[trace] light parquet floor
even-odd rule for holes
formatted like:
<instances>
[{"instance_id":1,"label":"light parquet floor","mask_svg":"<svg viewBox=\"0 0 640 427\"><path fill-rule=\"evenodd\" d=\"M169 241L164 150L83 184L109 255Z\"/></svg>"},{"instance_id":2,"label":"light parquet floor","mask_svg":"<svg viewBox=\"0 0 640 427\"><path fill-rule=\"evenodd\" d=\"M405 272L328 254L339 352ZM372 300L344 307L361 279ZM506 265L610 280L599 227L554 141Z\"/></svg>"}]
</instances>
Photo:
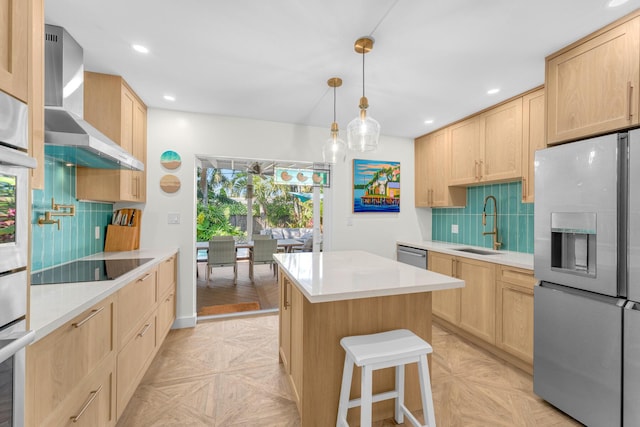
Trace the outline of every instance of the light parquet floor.
<instances>
[{"instance_id":1,"label":"light parquet floor","mask_svg":"<svg viewBox=\"0 0 640 427\"><path fill-rule=\"evenodd\" d=\"M278 362L278 315L268 315L199 323L195 328L171 331L118 423L118 427L193 426L300 426L300 420L282 367ZM546 427L575 426L581 425L533 395L531 376L497 359L482 350L435 326L433 333L432 381L437 425L441 427L500 426ZM388 427L396 425L391 419L374 423L374 427Z\"/></svg>"},{"instance_id":2,"label":"light parquet floor","mask_svg":"<svg viewBox=\"0 0 640 427\"><path fill-rule=\"evenodd\" d=\"M279 290L277 280L269 265L256 265L254 269L254 282L252 283L249 277L249 261L238 261L237 285L233 285L233 267L219 267L212 269L208 283L205 279L206 264L198 264L197 291L196 303L198 312L202 307L208 306L258 301L262 310L278 308L279 300Z\"/></svg>"}]
</instances>

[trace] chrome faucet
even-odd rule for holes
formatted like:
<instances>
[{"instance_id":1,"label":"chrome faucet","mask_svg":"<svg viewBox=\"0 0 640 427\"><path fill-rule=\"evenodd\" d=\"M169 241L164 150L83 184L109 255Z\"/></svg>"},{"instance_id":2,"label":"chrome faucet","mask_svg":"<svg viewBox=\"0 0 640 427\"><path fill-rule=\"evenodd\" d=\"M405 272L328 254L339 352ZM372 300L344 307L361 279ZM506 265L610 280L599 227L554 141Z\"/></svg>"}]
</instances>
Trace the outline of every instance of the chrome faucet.
<instances>
[{"instance_id":1,"label":"chrome faucet","mask_svg":"<svg viewBox=\"0 0 640 427\"><path fill-rule=\"evenodd\" d=\"M495 196L490 195L485 198L484 203L482 218L482 225L486 227L486 213L487 201L492 198L494 206L493 221L493 231L489 232L483 232L482 235L486 235L493 234L493 249L498 250L502 243L498 241L497 216L498 216L497 207L497 202Z\"/></svg>"}]
</instances>

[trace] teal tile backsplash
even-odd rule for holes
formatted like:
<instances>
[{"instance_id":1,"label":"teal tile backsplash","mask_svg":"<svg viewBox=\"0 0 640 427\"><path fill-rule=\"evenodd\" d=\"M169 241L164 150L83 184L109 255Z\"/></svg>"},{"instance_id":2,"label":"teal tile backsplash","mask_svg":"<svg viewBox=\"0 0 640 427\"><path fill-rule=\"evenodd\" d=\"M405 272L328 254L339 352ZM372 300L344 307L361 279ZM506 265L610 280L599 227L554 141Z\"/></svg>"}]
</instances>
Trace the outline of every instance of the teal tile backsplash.
<instances>
[{"instance_id":1,"label":"teal tile backsplash","mask_svg":"<svg viewBox=\"0 0 640 427\"><path fill-rule=\"evenodd\" d=\"M492 195L497 199L498 215L498 229L499 239L502 243L500 250L533 253L533 244L534 204L525 204L521 202L521 182L516 182L501 184L495 184L467 188L467 203L465 208L432 208L432 240L492 248L493 235L482 236L482 231L493 231L493 205L490 201L487 205L487 225L482 227L482 215L485 196ZM458 225L458 234L451 233L451 227L454 223Z\"/></svg>"},{"instance_id":2,"label":"teal tile backsplash","mask_svg":"<svg viewBox=\"0 0 640 427\"><path fill-rule=\"evenodd\" d=\"M36 271L67 262L86 256L103 251L106 229L111 220L113 205L108 203L83 202L77 201L75 197L76 173L75 167L67 167L48 158L45 161L45 190L32 190L32 259L31 270ZM60 231L54 223L40 226L37 223L39 217L44 216L44 211L51 211L51 202L52 196L57 204L75 204L77 213L73 217L57 216L52 219L60 219ZM95 226L100 227L100 239L95 239Z\"/></svg>"}]
</instances>

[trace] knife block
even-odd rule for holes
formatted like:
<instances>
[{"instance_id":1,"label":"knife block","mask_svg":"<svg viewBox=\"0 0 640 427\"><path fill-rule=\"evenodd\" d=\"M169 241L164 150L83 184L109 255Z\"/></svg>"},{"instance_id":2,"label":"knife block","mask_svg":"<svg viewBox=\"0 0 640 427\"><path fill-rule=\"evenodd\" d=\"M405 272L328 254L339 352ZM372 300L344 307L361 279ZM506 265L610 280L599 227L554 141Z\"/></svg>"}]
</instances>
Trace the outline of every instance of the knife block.
<instances>
[{"instance_id":1,"label":"knife block","mask_svg":"<svg viewBox=\"0 0 640 427\"><path fill-rule=\"evenodd\" d=\"M130 214L135 211L134 219L132 224L128 226L108 224L105 242L104 252L129 251L139 249L140 233L140 227L141 211L136 209L129 209Z\"/></svg>"}]
</instances>

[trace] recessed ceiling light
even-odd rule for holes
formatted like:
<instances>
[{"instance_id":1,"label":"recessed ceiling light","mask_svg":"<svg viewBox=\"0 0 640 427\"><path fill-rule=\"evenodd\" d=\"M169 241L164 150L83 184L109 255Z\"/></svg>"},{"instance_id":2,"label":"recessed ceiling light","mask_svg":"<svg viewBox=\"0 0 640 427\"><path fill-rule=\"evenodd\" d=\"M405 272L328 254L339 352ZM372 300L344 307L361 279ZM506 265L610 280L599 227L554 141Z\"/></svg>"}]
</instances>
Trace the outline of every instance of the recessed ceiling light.
<instances>
[{"instance_id":1,"label":"recessed ceiling light","mask_svg":"<svg viewBox=\"0 0 640 427\"><path fill-rule=\"evenodd\" d=\"M171 95L164 95L163 98L168 101L175 101L175 97Z\"/></svg>"},{"instance_id":2,"label":"recessed ceiling light","mask_svg":"<svg viewBox=\"0 0 640 427\"><path fill-rule=\"evenodd\" d=\"M432 119L428 119L423 122L426 124L433 124L434 122L434 120Z\"/></svg>"},{"instance_id":3,"label":"recessed ceiling light","mask_svg":"<svg viewBox=\"0 0 640 427\"><path fill-rule=\"evenodd\" d=\"M498 88L493 88L487 91L487 93L488 95L492 95L497 93L501 90Z\"/></svg>"},{"instance_id":4,"label":"recessed ceiling light","mask_svg":"<svg viewBox=\"0 0 640 427\"><path fill-rule=\"evenodd\" d=\"M607 5L608 7L612 8L617 7L627 2L629 0L610 0Z\"/></svg>"},{"instance_id":5,"label":"recessed ceiling light","mask_svg":"<svg viewBox=\"0 0 640 427\"><path fill-rule=\"evenodd\" d=\"M145 53L145 54L149 52L149 49L146 47L142 45L137 44L133 44L132 47L134 50L140 53Z\"/></svg>"}]
</instances>

